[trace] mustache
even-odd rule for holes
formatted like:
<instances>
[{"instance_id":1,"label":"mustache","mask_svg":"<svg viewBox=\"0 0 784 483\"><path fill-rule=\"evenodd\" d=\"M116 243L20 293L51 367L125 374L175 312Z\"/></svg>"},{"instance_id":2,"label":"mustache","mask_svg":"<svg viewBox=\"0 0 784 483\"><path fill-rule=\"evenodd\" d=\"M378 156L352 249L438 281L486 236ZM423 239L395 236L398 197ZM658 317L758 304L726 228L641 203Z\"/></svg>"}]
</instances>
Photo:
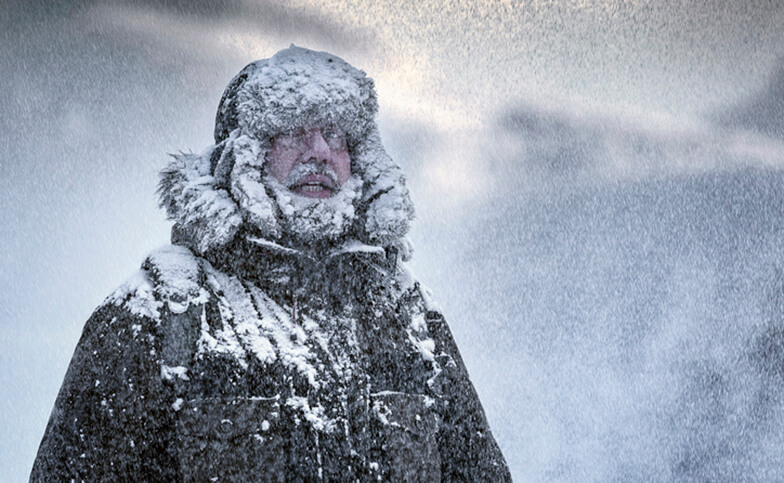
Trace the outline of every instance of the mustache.
<instances>
[{"instance_id":1,"label":"mustache","mask_svg":"<svg viewBox=\"0 0 784 483\"><path fill-rule=\"evenodd\" d=\"M300 184L305 176L314 175L319 175L326 176L331 182L333 188L338 186L338 175L332 167L326 164L320 163L303 163L296 166L291 170L284 180L283 185L289 188L291 188Z\"/></svg>"}]
</instances>

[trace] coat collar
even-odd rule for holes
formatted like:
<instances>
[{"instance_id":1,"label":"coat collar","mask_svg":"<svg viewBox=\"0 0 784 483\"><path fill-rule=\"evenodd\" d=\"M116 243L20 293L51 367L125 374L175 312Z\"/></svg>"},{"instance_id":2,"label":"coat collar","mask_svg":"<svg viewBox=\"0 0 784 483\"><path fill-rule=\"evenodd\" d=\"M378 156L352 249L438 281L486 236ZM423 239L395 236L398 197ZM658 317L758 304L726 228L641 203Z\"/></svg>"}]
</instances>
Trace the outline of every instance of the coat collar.
<instances>
[{"instance_id":1,"label":"coat collar","mask_svg":"<svg viewBox=\"0 0 784 483\"><path fill-rule=\"evenodd\" d=\"M214 268L263 288L267 294L286 306L294 299L302 301L307 300L312 308L335 307L364 299L371 287L379 289L390 286L393 282L397 259L397 250L393 247L386 248L365 244L355 240L348 240L338 245L322 247L314 251L287 246L267 239L247 235L239 238L229 246L223 249L211 251L204 256Z\"/></svg>"}]
</instances>

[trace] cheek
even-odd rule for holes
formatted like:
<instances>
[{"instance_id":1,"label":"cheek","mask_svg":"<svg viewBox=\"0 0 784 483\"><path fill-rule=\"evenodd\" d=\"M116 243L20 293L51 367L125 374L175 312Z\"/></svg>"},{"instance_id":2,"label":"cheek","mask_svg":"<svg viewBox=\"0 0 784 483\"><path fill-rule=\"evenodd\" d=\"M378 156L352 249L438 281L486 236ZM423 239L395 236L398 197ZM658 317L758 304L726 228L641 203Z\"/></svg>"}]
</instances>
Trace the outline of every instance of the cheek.
<instances>
[{"instance_id":1,"label":"cheek","mask_svg":"<svg viewBox=\"0 0 784 483\"><path fill-rule=\"evenodd\" d=\"M339 181L341 185L349 179L351 175L351 161L349 155L347 151L343 151L343 152L335 156L334 159L335 159L334 168L338 176Z\"/></svg>"},{"instance_id":2,"label":"cheek","mask_svg":"<svg viewBox=\"0 0 784 483\"><path fill-rule=\"evenodd\" d=\"M266 159L267 163L267 169L268 173L281 182L283 182L291 170L294 163L295 157L289 150L272 148L268 154Z\"/></svg>"}]
</instances>

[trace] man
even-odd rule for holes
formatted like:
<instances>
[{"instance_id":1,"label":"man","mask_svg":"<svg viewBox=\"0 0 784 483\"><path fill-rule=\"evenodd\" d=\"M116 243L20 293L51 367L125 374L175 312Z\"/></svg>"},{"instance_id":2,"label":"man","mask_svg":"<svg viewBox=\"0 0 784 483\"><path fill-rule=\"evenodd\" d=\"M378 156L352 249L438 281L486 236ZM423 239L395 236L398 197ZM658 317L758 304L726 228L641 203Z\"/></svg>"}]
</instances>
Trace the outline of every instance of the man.
<instances>
[{"instance_id":1,"label":"man","mask_svg":"<svg viewBox=\"0 0 784 483\"><path fill-rule=\"evenodd\" d=\"M444 319L403 263L412 255L405 236L414 214L401 170L384 151L375 122L377 103L372 80L334 55L292 47L244 68L228 86L218 107L214 145L199 155L178 155L163 172L158 194L173 223L173 246L157 250L146 259L139 274L113 293L88 320L59 394L33 468L31 480L294 480L509 481L506 463L491 434L481 406Z\"/></svg>"}]
</instances>

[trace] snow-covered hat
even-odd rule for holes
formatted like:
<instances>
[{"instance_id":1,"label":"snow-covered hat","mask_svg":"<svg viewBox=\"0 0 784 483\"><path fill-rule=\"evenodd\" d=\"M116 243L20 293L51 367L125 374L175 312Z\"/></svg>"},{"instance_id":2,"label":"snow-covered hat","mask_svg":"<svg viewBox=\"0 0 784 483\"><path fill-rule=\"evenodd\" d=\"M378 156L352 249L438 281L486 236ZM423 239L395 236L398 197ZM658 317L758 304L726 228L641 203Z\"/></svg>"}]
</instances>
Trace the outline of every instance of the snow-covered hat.
<instances>
[{"instance_id":1,"label":"snow-covered hat","mask_svg":"<svg viewBox=\"0 0 784 483\"><path fill-rule=\"evenodd\" d=\"M363 138L374 125L378 106L373 80L338 57L324 52L317 52L293 46L275 54L272 58L256 61L245 67L230 83L225 90L218 108L214 135L217 144L229 137L232 131L238 128L246 132L261 134L269 137L302 127L304 119L315 125L338 125L346 132L350 140Z\"/></svg>"},{"instance_id":2,"label":"snow-covered hat","mask_svg":"<svg viewBox=\"0 0 784 483\"><path fill-rule=\"evenodd\" d=\"M336 125L345 131L354 173L362 179L362 192L355 207L357 217L350 234L366 243L385 246L399 242L407 232L414 213L402 170L388 155L382 145L375 120L378 104L372 78L334 55L292 46L269 58L250 63L230 82L219 103L214 134L216 143L201 154L178 154L161 173L159 188L160 203L175 222L175 229L190 247L201 253L230 243L245 223L258 229L265 238L276 239L284 235L276 215L276 206L262 182L264 164L274 136L307 125Z\"/></svg>"}]
</instances>

